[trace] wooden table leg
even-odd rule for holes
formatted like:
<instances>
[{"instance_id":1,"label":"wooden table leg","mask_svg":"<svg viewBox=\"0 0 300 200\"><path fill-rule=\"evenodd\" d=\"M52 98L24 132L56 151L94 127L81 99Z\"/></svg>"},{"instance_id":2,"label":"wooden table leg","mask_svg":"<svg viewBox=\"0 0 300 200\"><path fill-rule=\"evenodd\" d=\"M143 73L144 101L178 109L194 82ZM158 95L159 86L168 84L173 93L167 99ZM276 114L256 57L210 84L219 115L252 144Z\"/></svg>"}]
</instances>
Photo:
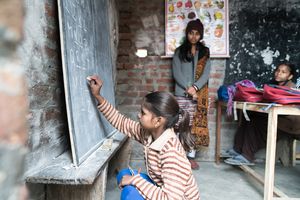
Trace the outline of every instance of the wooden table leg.
<instances>
[{"instance_id":1,"label":"wooden table leg","mask_svg":"<svg viewBox=\"0 0 300 200\"><path fill-rule=\"evenodd\" d=\"M217 101L217 113L216 117L217 115L216 124L216 139L215 156L215 160L216 164L219 164L220 162L220 143L221 137L220 139L221 119L222 113L221 113L222 111L221 106L221 102L219 101Z\"/></svg>"},{"instance_id":2,"label":"wooden table leg","mask_svg":"<svg viewBox=\"0 0 300 200\"><path fill-rule=\"evenodd\" d=\"M264 200L271 200L273 199L274 181L275 161L276 146L277 130L277 117L278 119L277 109L274 107L270 109L268 116L268 126L267 141L266 158L265 175L264 196Z\"/></svg>"}]
</instances>

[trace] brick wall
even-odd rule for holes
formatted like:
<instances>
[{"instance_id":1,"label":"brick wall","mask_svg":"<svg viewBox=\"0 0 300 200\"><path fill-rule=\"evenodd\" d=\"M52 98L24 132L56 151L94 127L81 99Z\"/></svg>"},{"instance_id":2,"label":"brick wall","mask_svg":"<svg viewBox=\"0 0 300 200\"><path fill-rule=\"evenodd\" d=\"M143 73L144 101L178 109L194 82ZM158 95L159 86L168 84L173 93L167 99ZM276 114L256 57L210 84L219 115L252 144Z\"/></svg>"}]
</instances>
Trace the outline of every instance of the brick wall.
<instances>
[{"instance_id":1,"label":"brick wall","mask_svg":"<svg viewBox=\"0 0 300 200\"><path fill-rule=\"evenodd\" d=\"M160 56L164 54L164 1L160 1L156 0L152 1L131 1L127 0L123 1L119 0L117 4L119 9L119 43L117 63L117 103L120 109L130 115L135 116L141 102L142 97L150 91L157 90L173 90L173 82L170 70L171 63L171 59L161 59ZM136 50L140 48L146 48L148 51L148 57L144 58L138 58L135 54Z\"/></svg>"},{"instance_id":2,"label":"brick wall","mask_svg":"<svg viewBox=\"0 0 300 200\"><path fill-rule=\"evenodd\" d=\"M24 40L18 52L22 60L22 64L26 71L27 82L29 90L28 96L29 98L29 112L28 116L29 134L28 144L29 152L26 158L26 174L34 172L63 153L66 149L70 149L67 126L66 112L64 94L62 67L60 55L60 49L58 21L57 4L56 0L26 0L24 3L25 18L24 29ZM30 199L45 199L45 186L41 184L27 184L30 191Z\"/></svg>"},{"instance_id":3,"label":"brick wall","mask_svg":"<svg viewBox=\"0 0 300 200\"><path fill-rule=\"evenodd\" d=\"M19 50L19 54L23 57L23 64L26 69L29 92L29 104L30 108L29 115L30 137L28 143L30 150L28 157L28 170L33 171L48 162L53 158L58 156L67 149L68 134L67 130L65 105L63 84L62 67L60 57L60 49L58 24L57 5L56 1L50 0L43 0L41 1L25 1L25 10L26 14L24 30L25 37L22 46Z\"/></svg>"},{"instance_id":4,"label":"brick wall","mask_svg":"<svg viewBox=\"0 0 300 200\"><path fill-rule=\"evenodd\" d=\"M164 54L164 33L165 35L164 1L160 0L146 1L148 0L118 0L119 18L119 43L117 65L117 104L120 110L130 116L135 118L140 108L140 104L144 95L151 91L156 90L174 91L174 86L171 69L172 58L161 58ZM210 122L209 124L211 139L211 144L209 148L205 148L199 152L199 159L209 160L213 160L214 149L215 117L216 112L214 102L216 98L216 92L218 88L223 82L225 70L225 59L212 59L212 69L209 82L209 88L210 92L209 96L211 104L208 117ZM145 58L139 58L134 54L138 48L143 48L148 50L148 56ZM133 153L132 158L142 159L142 152L140 148L133 148Z\"/></svg>"},{"instance_id":5,"label":"brick wall","mask_svg":"<svg viewBox=\"0 0 300 200\"><path fill-rule=\"evenodd\" d=\"M28 119L29 133L28 144L29 152L26 158L26 174L31 174L40 170L41 167L46 165L67 150L71 150L68 128L65 102L62 63L61 59L57 0L24 0L25 19L24 26L24 39L22 45L17 51L22 59L22 64L26 72L27 83L29 90L28 94L29 102L29 110ZM112 62L115 63L116 51L116 47L118 43L118 38L117 15L114 0L110 0L109 7L110 30L112 51ZM47 186L42 184L27 184L30 192L30 199L40 200L47 198L46 191Z\"/></svg>"}]
</instances>

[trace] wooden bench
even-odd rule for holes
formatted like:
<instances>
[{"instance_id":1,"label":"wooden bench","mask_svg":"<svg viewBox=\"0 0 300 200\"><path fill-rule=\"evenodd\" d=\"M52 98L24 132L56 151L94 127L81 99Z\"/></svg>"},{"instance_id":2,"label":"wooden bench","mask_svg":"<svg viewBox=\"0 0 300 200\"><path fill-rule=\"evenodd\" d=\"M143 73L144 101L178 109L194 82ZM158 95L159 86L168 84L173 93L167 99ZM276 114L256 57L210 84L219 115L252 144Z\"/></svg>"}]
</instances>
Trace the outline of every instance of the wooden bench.
<instances>
[{"instance_id":1,"label":"wooden bench","mask_svg":"<svg viewBox=\"0 0 300 200\"><path fill-rule=\"evenodd\" d=\"M110 149L101 148L102 146L87 158L79 167L75 167L72 162L71 152L68 151L56 158L50 163L35 171L25 174L25 180L29 183L33 183L46 184L47 200L55 200L59 199L70 200L88 200L105 199L107 176L109 162L114 156L118 157L117 160L125 161L117 163L126 166L120 166L121 169L127 166L125 162L130 154L128 152L130 148L127 141L127 137L121 133L117 132L110 137L113 141ZM122 151L118 151L122 146Z\"/></svg>"}]
</instances>

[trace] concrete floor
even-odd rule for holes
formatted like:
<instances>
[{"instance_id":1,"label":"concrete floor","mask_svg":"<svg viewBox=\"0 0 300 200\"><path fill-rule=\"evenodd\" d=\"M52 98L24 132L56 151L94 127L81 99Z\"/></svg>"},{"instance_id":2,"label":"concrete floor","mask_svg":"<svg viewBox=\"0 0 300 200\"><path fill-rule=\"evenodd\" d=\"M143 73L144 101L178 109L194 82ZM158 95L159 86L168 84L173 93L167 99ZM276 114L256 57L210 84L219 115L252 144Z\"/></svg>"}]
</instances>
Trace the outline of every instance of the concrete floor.
<instances>
[{"instance_id":1,"label":"concrete floor","mask_svg":"<svg viewBox=\"0 0 300 200\"><path fill-rule=\"evenodd\" d=\"M234 199L243 200L258 200L263 199L263 187L255 180L250 176L243 172L240 168L231 166L223 163L217 165L213 162L199 162L200 166L200 170L193 171L199 187L201 195L201 200L230 200ZM300 198L300 163L297 163L296 167L284 167L279 163L277 163L275 171L275 186L290 197L296 198ZM115 177L111 176L108 179L107 185L106 200L116 200L120 199L120 191L116 183ZM140 160L135 161L131 161L131 167L135 169L142 167L144 173L145 171L144 161ZM250 167L263 176L264 170L264 163L260 163Z\"/></svg>"}]
</instances>

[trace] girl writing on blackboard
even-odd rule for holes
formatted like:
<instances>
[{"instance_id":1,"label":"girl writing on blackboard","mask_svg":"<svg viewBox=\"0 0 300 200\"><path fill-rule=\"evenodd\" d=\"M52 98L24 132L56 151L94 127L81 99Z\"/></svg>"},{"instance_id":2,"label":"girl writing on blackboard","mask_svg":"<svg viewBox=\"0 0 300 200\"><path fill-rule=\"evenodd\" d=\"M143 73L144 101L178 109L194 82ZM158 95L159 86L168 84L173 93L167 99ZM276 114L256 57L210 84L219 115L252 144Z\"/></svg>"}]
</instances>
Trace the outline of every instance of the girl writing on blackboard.
<instances>
[{"instance_id":1,"label":"girl writing on blackboard","mask_svg":"<svg viewBox=\"0 0 300 200\"><path fill-rule=\"evenodd\" d=\"M98 102L98 108L110 123L121 132L143 144L146 162L146 166L149 177L147 179L140 174L124 175L120 182L120 186L123 187L122 193L126 191L126 187L133 187L137 191L139 196L130 196L125 199L152 199L150 200L178 199L195 200L200 199L196 181L192 173L191 166L186 156L186 150L188 150L192 142L188 126L189 122L189 118L188 113L181 109L173 95L166 92L153 92L146 95L141 106L141 110L138 116L139 122L134 121L121 114L101 96L100 92L102 85L102 80L94 75L89 77L91 92ZM182 118L179 127L181 138L177 137L173 129L174 125L178 122L180 115ZM137 194L129 191L127 195ZM123 193L120 197L124 198Z\"/></svg>"},{"instance_id":2,"label":"girl writing on blackboard","mask_svg":"<svg viewBox=\"0 0 300 200\"><path fill-rule=\"evenodd\" d=\"M201 41L203 38L203 25L199 19L188 22L185 32L185 38L183 43L175 51L172 64L173 75L175 82L175 95L180 107L181 108L189 113L190 117L190 126L191 132L195 138L196 147L187 154L192 167L192 169L198 169L199 165L194 160L196 152L196 148L200 146L208 146L209 140L207 117L208 107L208 82L210 71L210 59L209 61L210 54L209 50Z\"/></svg>"}]
</instances>

